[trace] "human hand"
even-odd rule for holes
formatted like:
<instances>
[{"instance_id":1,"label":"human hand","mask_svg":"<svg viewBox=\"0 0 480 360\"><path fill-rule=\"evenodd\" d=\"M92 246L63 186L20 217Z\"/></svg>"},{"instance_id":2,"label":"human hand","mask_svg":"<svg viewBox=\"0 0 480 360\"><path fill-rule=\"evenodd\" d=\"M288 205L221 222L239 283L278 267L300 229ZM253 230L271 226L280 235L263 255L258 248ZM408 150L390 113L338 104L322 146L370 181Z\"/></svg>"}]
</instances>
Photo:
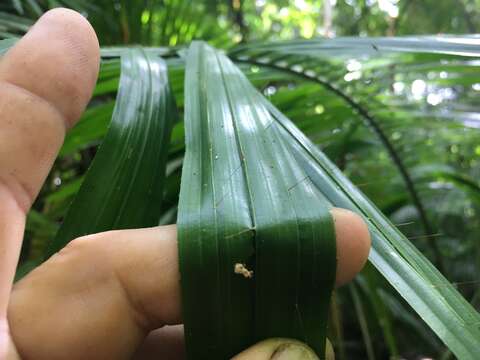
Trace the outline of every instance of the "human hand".
<instances>
[{"instance_id":1,"label":"human hand","mask_svg":"<svg viewBox=\"0 0 480 360\"><path fill-rule=\"evenodd\" d=\"M0 61L0 359L160 359L180 359L184 357L181 317L176 225L144 229L112 231L75 239L65 248L12 287L13 278L21 246L27 213L49 171L66 132L79 118L89 100L98 75L99 61L98 39L90 25L83 17L71 10L57 9L46 13L29 32ZM359 216L343 209L333 209L337 239L337 286L347 282L362 268L368 255L370 240L366 226ZM285 350L306 349L293 340L273 339L258 344L237 356L236 360L296 359Z\"/></svg>"}]
</instances>

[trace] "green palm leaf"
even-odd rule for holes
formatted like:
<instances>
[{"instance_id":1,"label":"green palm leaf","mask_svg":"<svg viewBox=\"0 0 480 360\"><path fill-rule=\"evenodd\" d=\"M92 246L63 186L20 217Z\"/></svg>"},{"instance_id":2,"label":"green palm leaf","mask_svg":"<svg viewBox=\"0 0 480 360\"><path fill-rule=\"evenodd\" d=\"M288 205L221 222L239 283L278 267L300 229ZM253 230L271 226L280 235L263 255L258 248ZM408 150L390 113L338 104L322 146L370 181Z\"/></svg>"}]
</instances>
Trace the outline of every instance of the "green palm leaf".
<instances>
[{"instance_id":1,"label":"green palm leaf","mask_svg":"<svg viewBox=\"0 0 480 360\"><path fill-rule=\"evenodd\" d=\"M475 359L480 343L479 315L473 308L442 275L348 179L286 118L271 105L269 110L276 114L276 118L286 131L293 135L295 139L291 144L291 150L297 159L303 163L304 168L312 182L317 186L333 205L347 208L362 214L370 229L373 239L370 261L399 293L457 356L462 359Z\"/></svg>"},{"instance_id":2,"label":"green palm leaf","mask_svg":"<svg viewBox=\"0 0 480 360\"><path fill-rule=\"evenodd\" d=\"M454 174L459 169L439 169L426 171L422 166L432 163L425 157L429 154L443 154L449 142L447 137L435 149L422 147L425 137L417 134L426 129L442 140L447 130L465 142L467 138L475 144L475 132L478 128L477 94L470 88L478 82L478 62L470 58L479 56L479 52L471 37L413 37L400 39L346 39L297 41L243 45L230 53L233 59L241 61L242 69L256 86L267 88L271 83L288 84L271 96L271 100L313 140L322 145L328 152L339 138L349 146L357 146L367 157L379 151L374 141L365 141L365 132L359 132L358 127L349 126L344 138L329 131L340 123L348 123L355 115L334 92L321 87L320 80L330 84L363 107L375 118L390 141L399 133L411 143L395 142L394 149L402 159L421 199L425 201L424 188L429 186L433 176L475 195L471 199L478 199L478 183L473 170L471 176ZM479 315L454 288L424 257L380 212L289 120L266 101L263 106L275 120L282 137L292 139L286 145L316 188L322 192L331 204L349 208L363 215L370 227L373 237L373 249L369 260L393 287L434 331L459 359L475 359L479 346ZM408 84L419 78L435 87L460 85L454 102L427 107L415 100L388 91L394 78ZM118 81L118 61L114 60L110 65L103 64L97 94L102 96L115 92ZM65 151L69 153L98 141L106 132L106 122L101 122L94 137L78 129L78 141L72 140ZM346 59L357 58L363 65L365 80L374 80L366 86L362 80L349 82L344 81ZM179 172L175 170L169 178L171 184L168 207L151 209L158 219L161 213L170 220L175 213L175 201ZM179 95L179 104L183 103L183 63L175 58L168 61L173 72L172 86ZM178 160L182 155L183 126L179 123L175 130L175 142L170 149L171 156ZM149 61L157 61L156 55L174 55L176 51L163 48L148 48ZM72 237L110 227L112 224L103 226L83 228L63 237L63 243ZM85 117L105 119L108 103L103 107L93 107ZM119 48L102 50L105 58L115 58L130 50ZM325 107L325 113L321 115L307 113L320 101ZM10 41L0 41L0 55L14 43ZM117 116L130 111L125 103ZM382 209L396 208L385 201ZM232 87L222 79L220 83L225 88ZM388 199L404 204L406 199ZM109 159L113 158L117 151L110 150ZM187 87L186 102L192 96ZM448 72L448 78L441 77L440 72ZM74 222L80 223L80 215L76 214ZM240 341L250 342L246 337L239 336ZM120 88L127 82L123 77L124 68ZM218 260L224 262L232 260L228 257ZM363 162L357 162L359 168L363 167ZM426 211L432 212L425 202ZM93 211L89 206L86 215ZM233 216L224 212L223 217ZM113 201L113 209L119 209ZM243 233L240 238L249 236ZM85 196L85 190L79 194Z\"/></svg>"},{"instance_id":3,"label":"green palm leaf","mask_svg":"<svg viewBox=\"0 0 480 360\"><path fill-rule=\"evenodd\" d=\"M266 106L241 72L227 57L200 43L193 43L187 55L186 94L186 150L179 207L179 254L182 284L183 314L187 347L190 358L203 359L222 359L232 356L255 341L272 337L290 337L305 341L320 354L325 354L325 338L330 296L333 288L336 265L335 238L329 207L323 196L311 183L302 168L288 150L289 135L284 135ZM200 298L196 297L206 286L210 290Z\"/></svg>"},{"instance_id":4,"label":"green palm leaf","mask_svg":"<svg viewBox=\"0 0 480 360\"><path fill-rule=\"evenodd\" d=\"M324 194L333 205L349 208L363 215L371 229L373 237L373 248L370 260L383 275L459 358L473 359L479 346L480 332L477 326L480 322L480 318L476 311L468 304L454 288L421 254L341 173L320 151L279 112L266 101L265 105L269 110L271 115L275 118L286 137L291 137L287 143L297 162L301 163L303 169L319 191ZM223 80L226 88L239 81L229 78ZM248 92L243 89L241 93L243 97L247 97ZM220 84L217 78L215 86ZM188 99L193 94L186 94Z\"/></svg>"},{"instance_id":5,"label":"green palm leaf","mask_svg":"<svg viewBox=\"0 0 480 360\"><path fill-rule=\"evenodd\" d=\"M166 66L162 59L148 55L139 48L123 52L120 83L119 90L111 124L105 139L100 147L75 200L72 204L55 239L50 246L46 256L50 256L76 237L106 230L152 226L156 225L160 216L167 154L171 128L176 116L176 109L170 92Z\"/></svg>"},{"instance_id":6,"label":"green palm leaf","mask_svg":"<svg viewBox=\"0 0 480 360\"><path fill-rule=\"evenodd\" d=\"M317 85L316 92L312 91L302 97L305 103L320 103L328 106L330 114L335 114L338 119L337 124L349 123L349 119L342 119L337 108L332 109L333 101L323 98L325 91L336 97L353 110L353 119L361 121L374 133L396 167L423 226L423 239L427 241L434 263L444 274L448 273L441 244L435 236L439 231L431 210L426 188L435 178L417 180L412 173L412 168L418 165L420 158L419 153L429 154L435 151L431 143L424 143L430 128L435 127L439 130L429 136L436 137L435 146L445 146L445 142L436 135L448 126L450 137L454 132L465 133L463 127L478 128L477 112L470 99L476 95L468 86L477 83L476 70L478 63L470 58L480 56L475 38L470 36L445 36L441 37L421 36L415 37L381 38L343 38L266 42L242 45L231 51L229 55L242 64L250 64L265 70L269 74L273 71L285 75L299 83L309 82ZM452 94L455 102L446 100L420 112L418 108L425 108L425 104L421 104L408 93L400 96L392 91L394 84L409 88L416 81L425 84L434 99L443 99L443 94ZM313 134L320 129L328 114L309 121L304 114L298 115L289 112L289 116L309 124L309 128L301 127L313 140L318 141ZM348 76L353 74L359 78L353 82ZM355 64L356 70L349 70L351 61ZM289 107L300 109L298 102Z\"/></svg>"},{"instance_id":7,"label":"green palm leaf","mask_svg":"<svg viewBox=\"0 0 480 360\"><path fill-rule=\"evenodd\" d=\"M474 36L464 35L462 36L427 36L393 37L340 37L332 39L317 39L280 41L267 43L263 42L242 45L231 51L230 54L236 57L242 56L246 59L254 54L256 58L260 54L266 56L273 52L279 55L291 55L291 54L321 57L338 57L343 58L365 56L376 56L387 53L415 53L442 54L458 56L467 56L476 57L480 56L480 50L478 46L478 39Z\"/></svg>"}]
</instances>

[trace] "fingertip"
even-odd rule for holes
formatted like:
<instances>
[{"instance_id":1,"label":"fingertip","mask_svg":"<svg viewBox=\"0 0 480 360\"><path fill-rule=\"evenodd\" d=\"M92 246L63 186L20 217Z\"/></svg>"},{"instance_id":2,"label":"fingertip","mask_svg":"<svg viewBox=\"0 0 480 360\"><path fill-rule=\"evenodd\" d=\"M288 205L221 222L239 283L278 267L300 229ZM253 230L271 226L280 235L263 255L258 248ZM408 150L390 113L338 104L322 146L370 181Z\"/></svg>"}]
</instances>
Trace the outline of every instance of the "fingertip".
<instances>
[{"instance_id":1,"label":"fingertip","mask_svg":"<svg viewBox=\"0 0 480 360\"><path fill-rule=\"evenodd\" d=\"M284 338L273 338L261 341L235 356L230 360L318 360L319 358L309 346L297 340Z\"/></svg>"},{"instance_id":2,"label":"fingertip","mask_svg":"<svg viewBox=\"0 0 480 360\"><path fill-rule=\"evenodd\" d=\"M371 243L370 234L367 225L361 216L349 210L338 208L334 208L330 211L334 219L337 243L337 262L336 285L340 286L352 280L358 272L360 272L368 259Z\"/></svg>"},{"instance_id":3,"label":"fingertip","mask_svg":"<svg viewBox=\"0 0 480 360\"><path fill-rule=\"evenodd\" d=\"M98 75L100 58L99 45L95 32L87 19L77 12L62 8L56 8L45 13L22 39L4 55L0 64L0 79L7 82L20 87L44 99L55 107L63 116L67 127L71 127L80 116L89 101Z\"/></svg>"}]
</instances>

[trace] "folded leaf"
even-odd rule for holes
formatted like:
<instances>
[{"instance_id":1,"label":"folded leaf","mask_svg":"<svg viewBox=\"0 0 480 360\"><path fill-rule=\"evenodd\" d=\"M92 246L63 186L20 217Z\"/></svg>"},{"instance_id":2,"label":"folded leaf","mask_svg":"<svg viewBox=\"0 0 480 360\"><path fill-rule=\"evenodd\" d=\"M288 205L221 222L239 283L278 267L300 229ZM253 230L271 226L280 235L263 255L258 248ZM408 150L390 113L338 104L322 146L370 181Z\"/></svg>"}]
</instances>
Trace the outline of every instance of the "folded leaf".
<instances>
[{"instance_id":1,"label":"folded leaf","mask_svg":"<svg viewBox=\"0 0 480 360\"><path fill-rule=\"evenodd\" d=\"M254 342L271 337L285 337L296 338L306 342L320 354L324 354L328 308L336 270L336 254L333 222L324 196L317 190L300 164L289 151L289 135L285 135L254 88L239 69L225 56L201 43L193 43L187 56L185 109L186 154L183 168L178 220L180 267L182 284L183 314L188 356L193 359L226 359Z\"/></svg>"},{"instance_id":2,"label":"folded leaf","mask_svg":"<svg viewBox=\"0 0 480 360\"><path fill-rule=\"evenodd\" d=\"M74 238L84 235L107 230L153 226L158 224L161 212L166 161L172 124L176 117L176 109L169 87L166 64L160 58L150 55L139 49L132 49L122 53L120 86L111 123L107 134L95 157L83 183L75 199L70 207L58 233L48 250L47 257L59 250Z\"/></svg>"}]
</instances>

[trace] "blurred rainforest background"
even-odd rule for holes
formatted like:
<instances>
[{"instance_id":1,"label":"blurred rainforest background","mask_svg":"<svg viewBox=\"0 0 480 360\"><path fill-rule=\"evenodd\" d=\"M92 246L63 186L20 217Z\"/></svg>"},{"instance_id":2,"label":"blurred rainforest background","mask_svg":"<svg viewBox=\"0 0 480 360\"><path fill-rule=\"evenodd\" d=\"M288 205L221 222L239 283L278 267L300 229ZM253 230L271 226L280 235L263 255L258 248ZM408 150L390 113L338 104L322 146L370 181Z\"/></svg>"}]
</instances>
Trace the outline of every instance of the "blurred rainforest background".
<instances>
[{"instance_id":1,"label":"blurred rainforest background","mask_svg":"<svg viewBox=\"0 0 480 360\"><path fill-rule=\"evenodd\" d=\"M184 67L181 59L182 47L195 39L202 39L226 51L258 88L337 164L339 168L363 191L446 277L478 311L480 304L479 276L480 244L480 37L473 35L480 32L480 0L316 0L273 1L88 0L0 0L0 39L21 37L43 12L58 6L68 7L83 13L92 24L103 47L134 45L164 47L164 56L168 59L170 79L182 117ZM370 263L355 281L336 292L331 311L330 339L334 345L337 359L454 359L453 355ZM47 245L54 236L107 130L114 106L119 77L119 60L105 56L93 100L81 123L71 131L48 179L29 216L18 277L41 262ZM184 145L183 126L181 121L174 126L169 154L161 224L175 223ZM444 36L439 43L434 36L444 34L462 34L461 40L454 35Z\"/></svg>"}]
</instances>

